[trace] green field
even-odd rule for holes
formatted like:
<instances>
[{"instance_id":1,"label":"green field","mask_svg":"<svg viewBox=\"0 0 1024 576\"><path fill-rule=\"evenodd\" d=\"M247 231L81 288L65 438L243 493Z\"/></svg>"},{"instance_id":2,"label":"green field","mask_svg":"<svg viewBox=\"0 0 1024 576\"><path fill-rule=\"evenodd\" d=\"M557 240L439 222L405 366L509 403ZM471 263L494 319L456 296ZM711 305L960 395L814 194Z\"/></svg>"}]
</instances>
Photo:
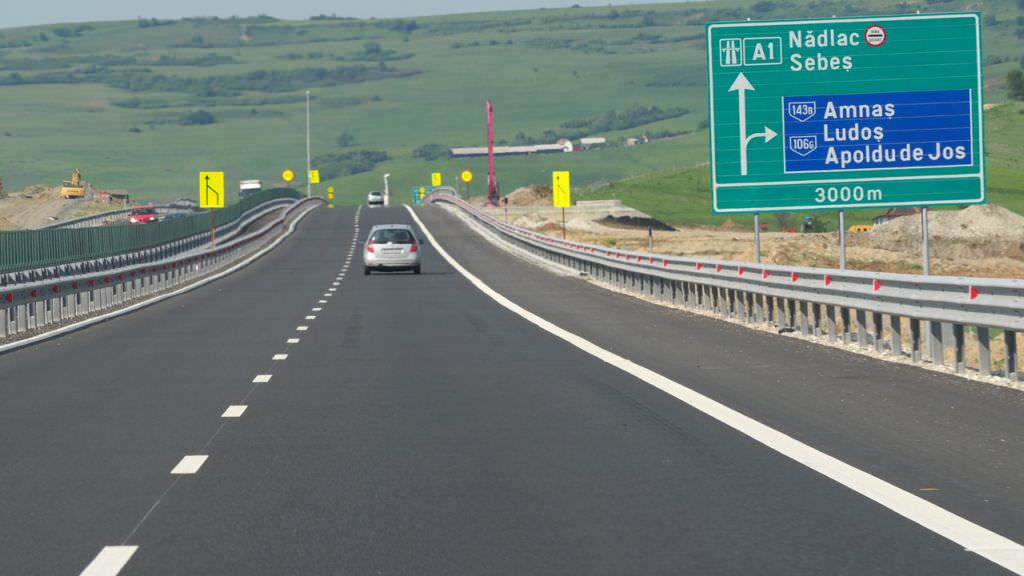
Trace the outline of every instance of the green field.
<instances>
[{"instance_id":1,"label":"green field","mask_svg":"<svg viewBox=\"0 0 1024 576\"><path fill-rule=\"evenodd\" d=\"M547 183L551 169L572 170L574 185L590 197L618 196L666 220L679 223L721 223L726 219L709 214L704 165L707 153L703 28L706 21L833 15L980 10L985 14L986 101L1006 102L1005 74L1020 64L1021 9L1016 1L891 3L876 1L728 1L523 11L393 20L319 19L286 22L267 18L199 19L54 25L0 30L0 174L8 191L32 184L58 185L76 166L96 188L129 190L140 201L194 196L198 170L224 170L229 182L259 177L268 185L278 184L284 167L303 174L305 162L305 89L311 90L313 156L327 177L317 188L336 187L341 202L362 202L368 189L381 189L383 173L391 173L392 188L399 198L440 170L449 184L466 167L476 172L473 193L483 193L486 161L426 160L412 155L422 145L468 146L485 144L484 101L490 97L496 108L498 139L510 143L523 138L544 143L588 128L570 128L636 107L676 110L672 119L597 130L591 135L608 137L613 145L601 151L498 159L498 174L503 193L531 183ZM987 114L991 199L1022 212L1024 170L1017 161L1023 142L1024 115L1019 105L1004 105ZM389 159L376 165L326 157L370 151L385 152ZM631 148L622 146L624 138L648 133L674 137ZM211 113L214 122L204 125L200 110ZM341 134L348 134L351 146L338 145Z\"/></svg>"}]
</instances>

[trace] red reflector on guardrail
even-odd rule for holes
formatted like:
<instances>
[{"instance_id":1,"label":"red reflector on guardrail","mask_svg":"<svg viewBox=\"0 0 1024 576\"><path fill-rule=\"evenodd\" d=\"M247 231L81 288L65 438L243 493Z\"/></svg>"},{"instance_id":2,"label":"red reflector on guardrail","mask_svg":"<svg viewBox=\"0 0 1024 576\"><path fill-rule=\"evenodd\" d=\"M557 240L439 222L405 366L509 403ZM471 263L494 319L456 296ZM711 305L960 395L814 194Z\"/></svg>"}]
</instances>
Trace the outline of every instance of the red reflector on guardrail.
<instances>
[{"instance_id":1,"label":"red reflector on guardrail","mask_svg":"<svg viewBox=\"0 0 1024 576\"><path fill-rule=\"evenodd\" d=\"M52 289L53 293L59 293L60 291L60 287L58 284L57 286L53 286Z\"/></svg>"},{"instance_id":2,"label":"red reflector on guardrail","mask_svg":"<svg viewBox=\"0 0 1024 576\"><path fill-rule=\"evenodd\" d=\"M832 277L828 275L824 275L823 282L825 286L829 286L832 282Z\"/></svg>"},{"instance_id":3,"label":"red reflector on guardrail","mask_svg":"<svg viewBox=\"0 0 1024 576\"><path fill-rule=\"evenodd\" d=\"M79 287L79 283L76 281L72 283L72 288L74 289L78 289Z\"/></svg>"},{"instance_id":4,"label":"red reflector on guardrail","mask_svg":"<svg viewBox=\"0 0 1024 576\"><path fill-rule=\"evenodd\" d=\"M7 295L6 293L5 300L8 302L13 302L13 295L12 293L8 293Z\"/></svg>"},{"instance_id":5,"label":"red reflector on guardrail","mask_svg":"<svg viewBox=\"0 0 1024 576\"><path fill-rule=\"evenodd\" d=\"M698 262L695 265L696 270L698 270L698 271L702 269L702 264Z\"/></svg>"},{"instance_id":6,"label":"red reflector on guardrail","mask_svg":"<svg viewBox=\"0 0 1024 576\"><path fill-rule=\"evenodd\" d=\"M763 270L762 275L763 279L768 279L769 275L769 271L767 270Z\"/></svg>"},{"instance_id":7,"label":"red reflector on guardrail","mask_svg":"<svg viewBox=\"0 0 1024 576\"><path fill-rule=\"evenodd\" d=\"M744 274L745 270L746 269L742 266L740 266L737 271L738 275L742 276Z\"/></svg>"},{"instance_id":8,"label":"red reflector on guardrail","mask_svg":"<svg viewBox=\"0 0 1024 576\"><path fill-rule=\"evenodd\" d=\"M974 286L970 286L968 291L969 299L972 300L976 299L979 295L980 294L979 290L975 287Z\"/></svg>"},{"instance_id":9,"label":"red reflector on guardrail","mask_svg":"<svg viewBox=\"0 0 1024 576\"><path fill-rule=\"evenodd\" d=\"M669 265L669 261L667 260L663 260L663 265L664 267L668 267Z\"/></svg>"},{"instance_id":10,"label":"red reflector on guardrail","mask_svg":"<svg viewBox=\"0 0 1024 576\"><path fill-rule=\"evenodd\" d=\"M878 291L880 290L882 285L880 281L881 280L875 279L873 282L873 289L874 291Z\"/></svg>"},{"instance_id":11,"label":"red reflector on guardrail","mask_svg":"<svg viewBox=\"0 0 1024 576\"><path fill-rule=\"evenodd\" d=\"M36 290L32 290L30 293L32 298L37 298L38 296L38 291Z\"/></svg>"},{"instance_id":12,"label":"red reflector on guardrail","mask_svg":"<svg viewBox=\"0 0 1024 576\"><path fill-rule=\"evenodd\" d=\"M799 279L799 277L797 273L796 272L792 272L791 275L791 281L793 282L797 282Z\"/></svg>"},{"instance_id":13,"label":"red reflector on guardrail","mask_svg":"<svg viewBox=\"0 0 1024 576\"><path fill-rule=\"evenodd\" d=\"M90 279L88 282L89 287L90 286L94 286L96 282L94 279Z\"/></svg>"},{"instance_id":14,"label":"red reflector on guardrail","mask_svg":"<svg viewBox=\"0 0 1024 576\"><path fill-rule=\"evenodd\" d=\"M721 264L717 264L715 270L717 272L721 272L722 268Z\"/></svg>"}]
</instances>

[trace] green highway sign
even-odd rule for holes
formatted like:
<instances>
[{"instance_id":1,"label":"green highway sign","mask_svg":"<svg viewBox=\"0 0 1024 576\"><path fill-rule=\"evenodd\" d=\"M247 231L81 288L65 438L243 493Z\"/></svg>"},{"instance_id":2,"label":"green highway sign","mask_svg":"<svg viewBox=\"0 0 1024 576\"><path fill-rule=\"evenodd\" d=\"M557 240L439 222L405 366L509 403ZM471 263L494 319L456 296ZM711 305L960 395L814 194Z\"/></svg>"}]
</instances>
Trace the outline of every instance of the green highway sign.
<instances>
[{"instance_id":1,"label":"green highway sign","mask_svg":"<svg viewBox=\"0 0 1024 576\"><path fill-rule=\"evenodd\" d=\"M960 13L707 24L709 127L713 212L726 213L983 203L985 199L980 14Z\"/></svg>"}]
</instances>

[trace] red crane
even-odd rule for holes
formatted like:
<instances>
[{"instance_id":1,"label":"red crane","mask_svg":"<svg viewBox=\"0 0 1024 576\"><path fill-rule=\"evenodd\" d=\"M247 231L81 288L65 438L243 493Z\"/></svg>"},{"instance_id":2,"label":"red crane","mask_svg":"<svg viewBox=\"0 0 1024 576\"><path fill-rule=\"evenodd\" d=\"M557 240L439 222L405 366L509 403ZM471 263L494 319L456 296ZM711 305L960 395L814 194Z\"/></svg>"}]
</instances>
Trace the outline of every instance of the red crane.
<instances>
[{"instance_id":1,"label":"red crane","mask_svg":"<svg viewBox=\"0 0 1024 576\"><path fill-rule=\"evenodd\" d=\"M495 174L494 149L494 115L491 101L487 100L486 104L487 126L488 160L488 183L487 206L497 206L499 201L499 188Z\"/></svg>"}]
</instances>

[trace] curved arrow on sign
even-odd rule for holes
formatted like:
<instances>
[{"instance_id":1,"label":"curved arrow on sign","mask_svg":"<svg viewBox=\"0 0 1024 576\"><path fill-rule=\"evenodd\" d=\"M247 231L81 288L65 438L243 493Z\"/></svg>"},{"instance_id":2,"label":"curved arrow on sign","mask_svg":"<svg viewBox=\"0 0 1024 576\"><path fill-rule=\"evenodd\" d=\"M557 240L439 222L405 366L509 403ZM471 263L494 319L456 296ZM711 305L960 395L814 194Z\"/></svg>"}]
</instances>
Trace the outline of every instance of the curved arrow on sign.
<instances>
[{"instance_id":1,"label":"curved arrow on sign","mask_svg":"<svg viewBox=\"0 0 1024 576\"><path fill-rule=\"evenodd\" d=\"M769 142L778 134L767 126L764 126L764 131L747 135L746 114L746 92L755 90L745 75L740 72L729 89L730 93L734 91L738 92L739 106L739 128L740 150L740 161L741 175L747 175L748 171L747 164L747 148L751 140L758 138L764 138L765 143Z\"/></svg>"}]
</instances>

